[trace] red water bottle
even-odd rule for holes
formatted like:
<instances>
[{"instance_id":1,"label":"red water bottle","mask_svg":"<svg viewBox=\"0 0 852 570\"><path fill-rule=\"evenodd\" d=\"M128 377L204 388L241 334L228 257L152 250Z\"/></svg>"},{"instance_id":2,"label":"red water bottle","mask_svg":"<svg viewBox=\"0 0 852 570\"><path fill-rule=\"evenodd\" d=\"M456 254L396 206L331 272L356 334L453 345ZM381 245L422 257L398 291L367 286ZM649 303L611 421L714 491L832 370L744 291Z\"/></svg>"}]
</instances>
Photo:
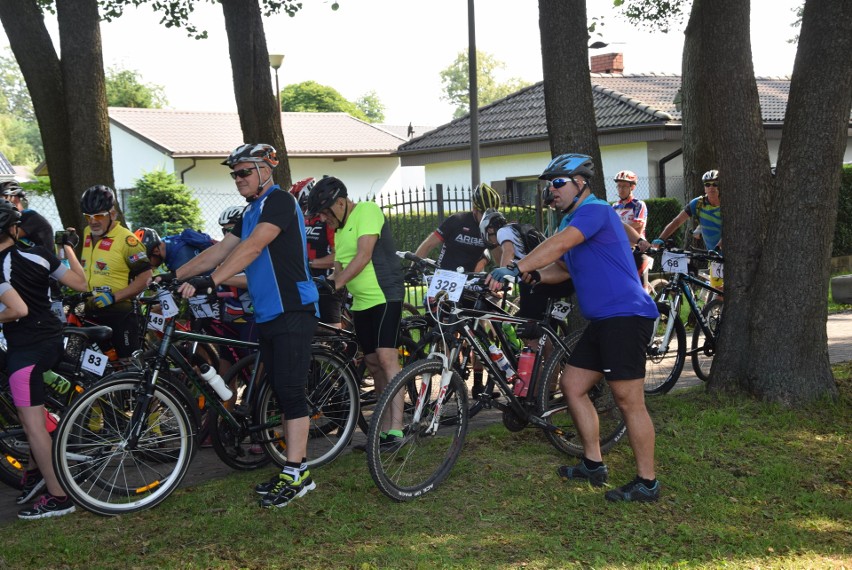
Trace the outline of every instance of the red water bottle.
<instances>
[{"instance_id":1,"label":"red water bottle","mask_svg":"<svg viewBox=\"0 0 852 570\"><path fill-rule=\"evenodd\" d=\"M528 347L524 347L518 359L518 380L515 382L513 390L516 397L526 397L529 387L535 360L535 353Z\"/></svg>"}]
</instances>

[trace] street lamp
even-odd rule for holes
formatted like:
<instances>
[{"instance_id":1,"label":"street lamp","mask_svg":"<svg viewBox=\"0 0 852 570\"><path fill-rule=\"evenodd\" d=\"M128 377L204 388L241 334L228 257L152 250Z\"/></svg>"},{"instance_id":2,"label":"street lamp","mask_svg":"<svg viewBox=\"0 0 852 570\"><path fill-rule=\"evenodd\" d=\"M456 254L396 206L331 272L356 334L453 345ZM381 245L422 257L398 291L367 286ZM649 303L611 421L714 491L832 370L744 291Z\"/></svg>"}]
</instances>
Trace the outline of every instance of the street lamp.
<instances>
[{"instance_id":1,"label":"street lamp","mask_svg":"<svg viewBox=\"0 0 852 570\"><path fill-rule=\"evenodd\" d=\"M278 71L282 64L285 56L282 54L269 54L268 57L270 66L274 69L275 73L275 96L278 104L279 116L281 113L281 100L280 95L278 75Z\"/></svg>"}]
</instances>

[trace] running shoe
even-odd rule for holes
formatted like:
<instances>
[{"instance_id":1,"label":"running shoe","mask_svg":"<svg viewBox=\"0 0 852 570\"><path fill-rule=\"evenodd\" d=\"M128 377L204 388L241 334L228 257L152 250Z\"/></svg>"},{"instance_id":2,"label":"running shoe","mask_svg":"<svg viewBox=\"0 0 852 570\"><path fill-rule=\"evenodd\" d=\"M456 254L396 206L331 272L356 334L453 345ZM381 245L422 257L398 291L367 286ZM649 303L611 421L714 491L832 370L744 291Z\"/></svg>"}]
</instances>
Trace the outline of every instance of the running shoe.
<instances>
[{"instance_id":1,"label":"running shoe","mask_svg":"<svg viewBox=\"0 0 852 570\"><path fill-rule=\"evenodd\" d=\"M303 496L317 487L311 477L309 471L305 470L297 480L293 479L289 474L283 473L279 474L277 484L260 500L260 506L264 508L281 507L285 507L293 500Z\"/></svg>"},{"instance_id":2,"label":"running shoe","mask_svg":"<svg viewBox=\"0 0 852 570\"><path fill-rule=\"evenodd\" d=\"M605 464L592 470L587 468L582 460L576 466L561 466L557 469L557 473L563 480L576 479L587 479L592 486L599 487L603 486L608 481L608 469Z\"/></svg>"},{"instance_id":3,"label":"running shoe","mask_svg":"<svg viewBox=\"0 0 852 570\"><path fill-rule=\"evenodd\" d=\"M45 492L35 503L31 508L23 509L18 512L18 519L31 520L67 515L75 511L75 507L69 496L62 500Z\"/></svg>"},{"instance_id":4,"label":"running shoe","mask_svg":"<svg viewBox=\"0 0 852 570\"><path fill-rule=\"evenodd\" d=\"M39 470L31 472L25 472L22 481L22 493L16 498L16 503L20 505L27 503L44 487L45 482Z\"/></svg>"},{"instance_id":5,"label":"running shoe","mask_svg":"<svg viewBox=\"0 0 852 570\"><path fill-rule=\"evenodd\" d=\"M661 486L659 481L655 481L653 487L647 487L638 476L632 481L621 487L609 491L605 493L605 497L608 501L641 502L654 502L659 499Z\"/></svg>"}]
</instances>

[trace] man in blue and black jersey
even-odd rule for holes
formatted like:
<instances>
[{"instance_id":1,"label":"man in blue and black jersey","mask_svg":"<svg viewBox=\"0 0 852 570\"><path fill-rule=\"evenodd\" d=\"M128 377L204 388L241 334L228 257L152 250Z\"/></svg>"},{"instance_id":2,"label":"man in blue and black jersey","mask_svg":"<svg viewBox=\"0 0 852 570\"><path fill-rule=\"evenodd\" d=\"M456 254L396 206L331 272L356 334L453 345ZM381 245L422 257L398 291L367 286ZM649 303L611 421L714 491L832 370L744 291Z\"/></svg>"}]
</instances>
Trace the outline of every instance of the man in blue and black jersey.
<instances>
[{"instance_id":1,"label":"man in blue and black jersey","mask_svg":"<svg viewBox=\"0 0 852 570\"><path fill-rule=\"evenodd\" d=\"M262 497L260 504L263 508L280 507L316 488L307 466L307 443L310 421L305 395L305 385L311 357L311 340L318 321L318 293L310 274L303 216L295 198L273 182L272 173L278 161L275 149L267 144L244 144L233 151L222 164L229 166L238 191L249 203L233 230L220 241L183 265L175 274L178 279L186 281L179 290L184 297L194 296L197 290L209 293L217 286L241 271L245 271L260 338L261 357L281 407L288 460L280 474L254 488ZM210 276L198 276L212 269Z\"/></svg>"}]
</instances>

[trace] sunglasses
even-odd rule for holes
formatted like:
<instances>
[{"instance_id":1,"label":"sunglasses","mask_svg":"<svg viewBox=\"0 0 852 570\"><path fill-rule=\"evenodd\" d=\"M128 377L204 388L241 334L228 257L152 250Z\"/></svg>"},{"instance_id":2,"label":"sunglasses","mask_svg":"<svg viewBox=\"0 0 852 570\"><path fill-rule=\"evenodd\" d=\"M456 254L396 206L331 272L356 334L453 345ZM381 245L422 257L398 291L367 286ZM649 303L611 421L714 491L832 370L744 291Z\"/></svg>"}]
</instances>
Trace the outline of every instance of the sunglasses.
<instances>
[{"instance_id":1,"label":"sunglasses","mask_svg":"<svg viewBox=\"0 0 852 570\"><path fill-rule=\"evenodd\" d=\"M110 215L110 211L99 212L101 213L91 214L83 214L89 222L96 221L98 222L106 220Z\"/></svg>"},{"instance_id":2,"label":"sunglasses","mask_svg":"<svg viewBox=\"0 0 852 570\"><path fill-rule=\"evenodd\" d=\"M550 183L551 187L558 189L563 187L570 182L577 184L572 178L555 178Z\"/></svg>"},{"instance_id":3,"label":"sunglasses","mask_svg":"<svg viewBox=\"0 0 852 570\"><path fill-rule=\"evenodd\" d=\"M246 178L252 174L256 170L252 168L245 168L239 170L231 171L230 176L235 180L238 178Z\"/></svg>"},{"instance_id":4,"label":"sunglasses","mask_svg":"<svg viewBox=\"0 0 852 570\"><path fill-rule=\"evenodd\" d=\"M718 183L716 182L705 182L703 183L704 187L718 187Z\"/></svg>"}]
</instances>

